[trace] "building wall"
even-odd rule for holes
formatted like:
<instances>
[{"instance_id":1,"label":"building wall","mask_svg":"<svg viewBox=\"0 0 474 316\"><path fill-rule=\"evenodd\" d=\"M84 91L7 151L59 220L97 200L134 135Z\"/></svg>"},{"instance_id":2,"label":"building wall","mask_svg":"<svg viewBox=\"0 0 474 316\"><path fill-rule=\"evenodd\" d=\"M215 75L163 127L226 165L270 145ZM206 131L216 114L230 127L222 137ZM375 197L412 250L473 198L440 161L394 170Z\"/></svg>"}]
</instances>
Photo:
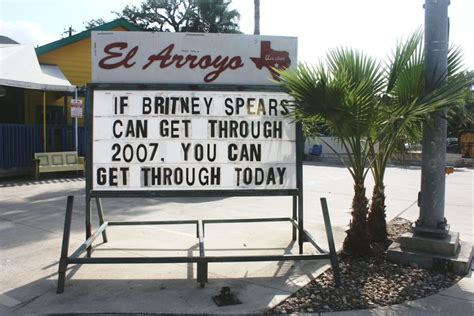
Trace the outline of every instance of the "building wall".
<instances>
[{"instance_id":1,"label":"building wall","mask_svg":"<svg viewBox=\"0 0 474 316\"><path fill-rule=\"evenodd\" d=\"M19 124L23 123L24 113L24 106L23 108L24 100L24 96L23 89L19 88L5 86L4 89L5 95L0 96L0 124Z\"/></svg>"},{"instance_id":2,"label":"building wall","mask_svg":"<svg viewBox=\"0 0 474 316\"><path fill-rule=\"evenodd\" d=\"M322 149L321 156L326 156L335 154L333 150L329 147L331 147L335 150L337 154L347 154L347 152L343 147L337 140L336 138L332 137L324 136L322 136L318 138L307 138L305 142L305 146L304 150L305 154L307 154L311 153L311 152L313 145L322 145Z\"/></svg>"},{"instance_id":3,"label":"building wall","mask_svg":"<svg viewBox=\"0 0 474 316\"><path fill-rule=\"evenodd\" d=\"M68 80L74 85L83 86L90 82L91 82L91 37L85 39L57 49L41 55L38 58L39 62L43 64L53 64L58 65ZM119 27L112 30L113 31L127 31L123 28Z\"/></svg>"},{"instance_id":4,"label":"building wall","mask_svg":"<svg viewBox=\"0 0 474 316\"><path fill-rule=\"evenodd\" d=\"M91 38L89 37L80 41L61 47L57 49L38 56L38 59L41 64L51 64L58 65L61 70L69 81L74 85L81 87L91 82ZM38 122L36 106L43 103L42 98L42 92L30 90L25 93L25 123L34 123ZM67 97L67 117L68 125L72 125L73 121L70 116L70 102L73 96L68 96L51 92L47 92L47 105L50 106L64 107L64 97ZM127 31L124 27L118 27L110 31ZM83 119L78 119L79 126L83 126ZM84 105L85 100L82 97Z\"/></svg>"},{"instance_id":5,"label":"building wall","mask_svg":"<svg viewBox=\"0 0 474 316\"><path fill-rule=\"evenodd\" d=\"M24 120L26 124L41 124L42 122L43 93L43 91L37 90L26 90L25 88L24 92L25 112L25 116ZM46 92L46 105L51 111L47 111L48 117L52 115L60 115L59 113L60 111L62 116L63 106L64 102L63 93L55 92ZM51 124L54 123L50 121L46 123L49 125L56 125L58 124Z\"/></svg>"}]
</instances>

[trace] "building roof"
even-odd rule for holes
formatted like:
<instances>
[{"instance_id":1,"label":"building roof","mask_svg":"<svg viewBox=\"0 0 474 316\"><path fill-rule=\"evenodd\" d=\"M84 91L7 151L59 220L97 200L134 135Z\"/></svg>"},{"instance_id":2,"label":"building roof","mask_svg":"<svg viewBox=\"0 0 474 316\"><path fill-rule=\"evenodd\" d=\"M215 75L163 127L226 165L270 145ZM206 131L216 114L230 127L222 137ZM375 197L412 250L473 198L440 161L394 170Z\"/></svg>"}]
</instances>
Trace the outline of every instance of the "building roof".
<instances>
[{"instance_id":1,"label":"building roof","mask_svg":"<svg viewBox=\"0 0 474 316\"><path fill-rule=\"evenodd\" d=\"M6 36L0 35L0 44L19 44L19 43L12 39Z\"/></svg>"},{"instance_id":2,"label":"building roof","mask_svg":"<svg viewBox=\"0 0 474 316\"><path fill-rule=\"evenodd\" d=\"M50 43L36 48L36 52L37 56L45 54L49 52L85 39L91 36L91 31L109 31L114 29L118 27L122 27L129 31L141 31L142 29L122 18L109 22L93 28L79 33Z\"/></svg>"},{"instance_id":3,"label":"building roof","mask_svg":"<svg viewBox=\"0 0 474 316\"><path fill-rule=\"evenodd\" d=\"M33 46L16 44L0 44L0 85L47 91L74 91L75 87L67 79L57 65L40 65Z\"/></svg>"}]
</instances>

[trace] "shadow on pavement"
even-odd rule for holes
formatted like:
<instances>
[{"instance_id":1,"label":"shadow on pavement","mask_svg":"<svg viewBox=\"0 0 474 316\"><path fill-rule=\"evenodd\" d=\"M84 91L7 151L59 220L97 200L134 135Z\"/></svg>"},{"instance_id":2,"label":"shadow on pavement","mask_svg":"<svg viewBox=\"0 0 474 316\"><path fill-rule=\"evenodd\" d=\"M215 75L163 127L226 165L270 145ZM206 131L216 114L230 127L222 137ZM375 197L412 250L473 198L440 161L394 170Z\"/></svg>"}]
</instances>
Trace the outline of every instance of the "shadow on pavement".
<instances>
[{"instance_id":1,"label":"shadow on pavement","mask_svg":"<svg viewBox=\"0 0 474 316\"><path fill-rule=\"evenodd\" d=\"M70 183L84 181L85 179L84 177L79 175L66 173L67 174L54 174L50 174L42 175L38 180L33 177L29 176L24 176L5 178L0 178L0 188L5 187L17 187L24 186L45 184L56 183Z\"/></svg>"},{"instance_id":2,"label":"shadow on pavement","mask_svg":"<svg viewBox=\"0 0 474 316\"><path fill-rule=\"evenodd\" d=\"M18 181L2 183L3 188L23 190L18 198L13 190L9 197L5 192L6 200L0 200L0 229L2 233L2 249L12 248L41 240L62 237L65 214L67 195L75 196L73 211L73 220L71 230L71 235L77 232L84 232L85 204L84 186L80 183L85 183L83 178L64 178L56 179L32 181ZM211 202L217 202L227 199L223 197L181 198L112 198L102 199L105 216L105 220L130 220L145 215L158 216L155 212L168 213L173 211L172 204L187 204L196 206ZM91 200L93 228L98 224L97 213L95 199ZM65 184L59 187L55 186L55 190L45 190L45 184ZM17 233L19 229L26 230L19 237ZM30 194L23 194L24 190L32 190Z\"/></svg>"},{"instance_id":3,"label":"shadow on pavement","mask_svg":"<svg viewBox=\"0 0 474 316\"><path fill-rule=\"evenodd\" d=\"M313 275L307 271L315 271L328 263L324 261L292 262L275 262L273 267L263 270L255 270L252 263L225 263L240 267L234 276L220 274L218 267L221 263L209 263L209 282L201 289L196 281L196 265L191 263L184 264L100 265L70 265L67 274L65 292L61 294L56 294L57 273L50 274L42 278L11 290L2 294L19 301L17 305L11 307L6 311L10 313L27 314L114 313L168 313L179 314L210 313L262 313L267 306L276 304L301 287L301 281L296 280L303 276L312 279ZM241 305L217 307L211 298L218 294L223 286L229 286L241 301ZM290 242L286 248L245 248L249 253L274 250L278 253L290 253L294 246L294 242ZM198 254L198 243L186 249L181 249L191 256ZM101 251L118 250L127 250L122 248L112 249L101 249L98 244L92 256L102 257ZM208 253L227 251L238 251L242 249L207 249ZM174 252L179 249L151 249L144 250ZM249 268L242 271L242 264Z\"/></svg>"}]
</instances>

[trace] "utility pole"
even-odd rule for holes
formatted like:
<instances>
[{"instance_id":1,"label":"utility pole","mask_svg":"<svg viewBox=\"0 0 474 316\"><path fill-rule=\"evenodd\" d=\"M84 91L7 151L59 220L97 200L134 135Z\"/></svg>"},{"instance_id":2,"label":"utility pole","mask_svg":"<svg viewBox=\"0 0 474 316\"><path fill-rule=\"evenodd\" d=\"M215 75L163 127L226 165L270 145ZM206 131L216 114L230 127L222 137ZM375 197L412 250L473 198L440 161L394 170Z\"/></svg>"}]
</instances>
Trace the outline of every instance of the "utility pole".
<instances>
[{"instance_id":1,"label":"utility pole","mask_svg":"<svg viewBox=\"0 0 474 316\"><path fill-rule=\"evenodd\" d=\"M460 240L458 232L450 231L445 215L445 181L447 125L446 116L446 110L441 110L432 114L423 126L421 188L418 199L420 210L419 217L415 224L414 233L405 233L392 244L387 252L387 259L397 263L415 265L424 268L433 268L449 270L462 275L467 273L470 269L473 251L472 245ZM425 0L425 45L424 49L425 65L425 88L427 93L446 83L447 79L449 21L448 16L448 8L451 0Z\"/></svg>"},{"instance_id":2,"label":"utility pole","mask_svg":"<svg viewBox=\"0 0 474 316\"><path fill-rule=\"evenodd\" d=\"M259 35L260 33L260 0L254 0L254 35Z\"/></svg>"},{"instance_id":3,"label":"utility pole","mask_svg":"<svg viewBox=\"0 0 474 316\"><path fill-rule=\"evenodd\" d=\"M63 32L62 34L67 34L69 38L70 37L71 37L73 32L77 31L73 29L72 26L72 24L68 29Z\"/></svg>"},{"instance_id":4,"label":"utility pole","mask_svg":"<svg viewBox=\"0 0 474 316\"><path fill-rule=\"evenodd\" d=\"M445 179L447 124L446 117L446 108L431 114L423 129L422 153L421 191L419 196L420 216L416 223L415 231L420 234L443 237L448 233L449 227L444 216L445 208ZM445 83L447 78L449 29L448 8L451 0L425 0L425 7L425 86L426 92L430 92L436 87Z\"/></svg>"}]
</instances>

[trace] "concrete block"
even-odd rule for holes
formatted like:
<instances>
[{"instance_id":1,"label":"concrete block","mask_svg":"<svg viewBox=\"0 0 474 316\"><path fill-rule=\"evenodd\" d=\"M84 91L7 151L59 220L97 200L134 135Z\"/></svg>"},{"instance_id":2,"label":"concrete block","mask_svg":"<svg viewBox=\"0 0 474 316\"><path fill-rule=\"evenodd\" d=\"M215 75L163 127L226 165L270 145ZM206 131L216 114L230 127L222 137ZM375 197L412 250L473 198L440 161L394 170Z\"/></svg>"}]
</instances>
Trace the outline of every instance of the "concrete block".
<instances>
[{"instance_id":1,"label":"concrete block","mask_svg":"<svg viewBox=\"0 0 474 316\"><path fill-rule=\"evenodd\" d=\"M473 255L473 246L469 243L461 241L458 252L453 256L447 256L425 252L403 250L398 242L394 242L389 248L387 254L387 259L392 262L407 265L415 265L421 268L434 269L439 269L453 272L460 275L465 275L469 272Z\"/></svg>"},{"instance_id":2,"label":"concrete block","mask_svg":"<svg viewBox=\"0 0 474 316\"><path fill-rule=\"evenodd\" d=\"M402 250L410 251L414 251L425 252L433 254L438 254L448 256L453 256L457 253L459 246L459 232L449 232L445 238L431 238L423 236L409 232L404 234L398 238L397 242L399 243Z\"/></svg>"}]
</instances>

